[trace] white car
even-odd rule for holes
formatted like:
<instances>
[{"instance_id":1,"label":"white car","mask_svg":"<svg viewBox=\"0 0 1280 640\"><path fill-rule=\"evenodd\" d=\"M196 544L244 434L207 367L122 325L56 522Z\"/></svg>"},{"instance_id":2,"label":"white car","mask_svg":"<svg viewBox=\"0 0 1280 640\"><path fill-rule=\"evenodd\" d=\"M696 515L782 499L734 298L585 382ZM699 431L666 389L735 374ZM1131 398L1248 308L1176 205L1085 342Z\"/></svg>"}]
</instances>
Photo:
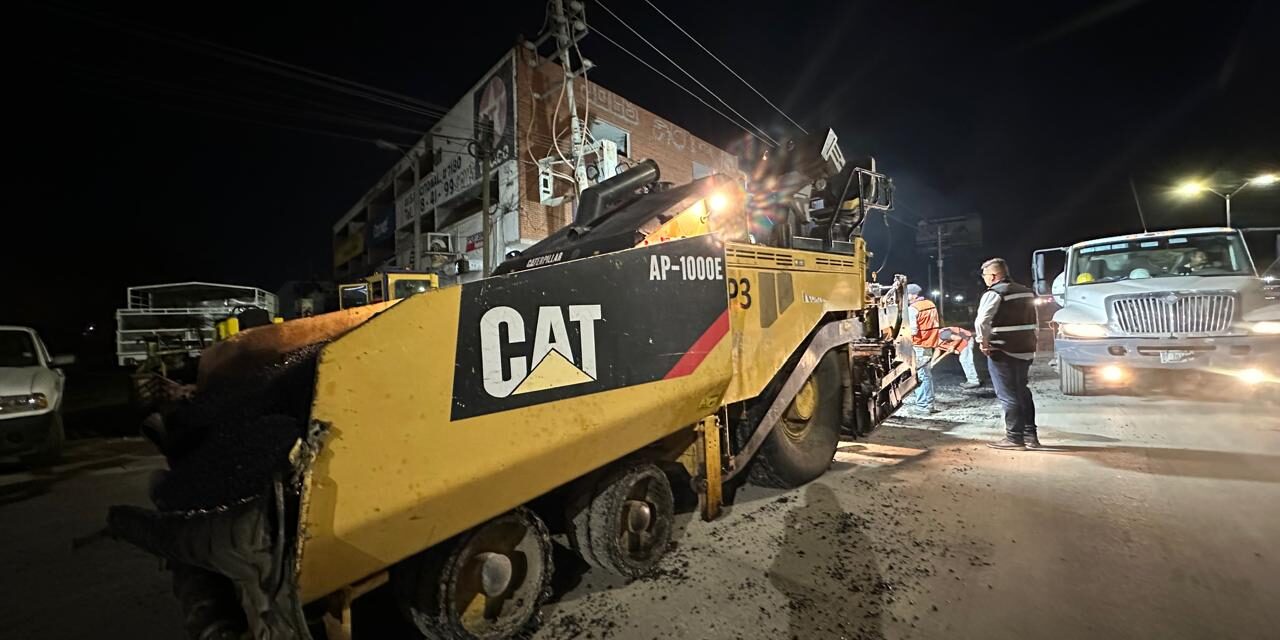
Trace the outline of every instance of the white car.
<instances>
[{"instance_id":1,"label":"white car","mask_svg":"<svg viewBox=\"0 0 1280 640\"><path fill-rule=\"evenodd\" d=\"M0 326L0 456L20 456L33 464L48 464L56 461L61 452L65 436L61 412L66 375L58 368L72 363L75 359L70 356L51 357L37 333L28 327Z\"/></svg>"}]
</instances>

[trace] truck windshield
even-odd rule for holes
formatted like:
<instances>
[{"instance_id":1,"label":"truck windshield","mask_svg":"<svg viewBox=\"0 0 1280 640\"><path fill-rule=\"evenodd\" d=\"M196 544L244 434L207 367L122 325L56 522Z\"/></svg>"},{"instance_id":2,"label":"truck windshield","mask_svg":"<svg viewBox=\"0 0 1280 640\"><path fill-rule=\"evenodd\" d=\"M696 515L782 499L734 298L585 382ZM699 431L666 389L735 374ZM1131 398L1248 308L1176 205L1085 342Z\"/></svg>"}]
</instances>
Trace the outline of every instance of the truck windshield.
<instances>
[{"instance_id":1,"label":"truck windshield","mask_svg":"<svg viewBox=\"0 0 1280 640\"><path fill-rule=\"evenodd\" d=\"M1182 276L1255 275L1253 267L1239 234L1217 233L1128 240L1094 244L1076 249L1073 254L1071 272L1068 282L1077 285L1140 279Z\"/></svg>"},{"instance_id":2,"label":"truck windshield","mask_svg":"<svg viewBox=\"0 0 1280 640\"><path fill-rule=\"evenodd\" d=\"M340 288L340 307L344 309L361 306L369 304L368 289L366 284L359 285L345 285Z\"/></svg>"},{"instance_id":3,"label":"truck windshield","mask_svg":"<svg viewBox=\"0 0 1280 640\"><path fill-rule=\"evenodd\" d=\"M38 365L35 345L28 333L24 331L5 330L0 332L0 367L29 367Z\"/></svg>"}]
</instances>

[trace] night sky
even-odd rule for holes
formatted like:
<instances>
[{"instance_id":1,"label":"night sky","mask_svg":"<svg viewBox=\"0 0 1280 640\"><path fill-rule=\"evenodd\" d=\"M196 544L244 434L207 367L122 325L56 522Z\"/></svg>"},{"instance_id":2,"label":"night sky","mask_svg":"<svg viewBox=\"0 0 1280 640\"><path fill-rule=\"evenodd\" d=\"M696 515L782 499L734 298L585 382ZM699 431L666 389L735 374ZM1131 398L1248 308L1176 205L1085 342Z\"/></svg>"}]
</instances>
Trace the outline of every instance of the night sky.
<instances>
[{"instance_id":1,"label":"night sky","mask_svg":"<svg viewBox=\"0 0 1280 640\"><path fill-rule=\"evenodd\" d=\"M529 2L364 3L328 10L312 3L102 4L21 3L7 11L9 193L0 263L9 286L0 306L0 322L34 324L62 349L91 321L108 332L127 285L194 279L276 287L285 280L330 277L330 227L397 158L371 144L376 137L408 143L431 119L228 62L191 43L209 40L444 105L452 105L522 34L535 35L543 21L543 3ZM654 1L806 128L835 127L849 158L873 153L899 186L892 247L879 220L868 226L868 239L893 270L923 278L926 262L913 252L910 225L923 217L981 214L986 228L985 254L1002 255L1024 272L1031 249L1139 229L1128 181L1134 179L1152 228L1222 224L1222 200L1176 201L1167 191L1182 178L1196 176L1226 188L1253 174L1280 168L1280 2L1246 2L746 2L720 3ZM587 37L580 47L598 65L589 77L716 144L729 145L742 133L598 37ZM609 0L610 7L760 126L784 135L788 123L640 1ZM1280 188L1242 192L1233 205L1237 226L1280 225ZM605 12L588 4L588 22L655 64L661 59Z\"/></svg>"}]
</instances>

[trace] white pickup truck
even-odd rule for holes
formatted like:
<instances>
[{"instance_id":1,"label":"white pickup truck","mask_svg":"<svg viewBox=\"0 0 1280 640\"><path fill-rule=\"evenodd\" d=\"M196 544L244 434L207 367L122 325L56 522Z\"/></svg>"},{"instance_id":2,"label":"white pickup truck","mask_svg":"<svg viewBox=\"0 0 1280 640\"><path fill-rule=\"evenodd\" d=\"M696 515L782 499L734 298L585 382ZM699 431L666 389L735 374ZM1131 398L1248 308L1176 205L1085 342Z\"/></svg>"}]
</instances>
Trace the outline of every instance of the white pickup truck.
<instances>
[{"instance_id":1,"label":"white pickup truck","mask_svg":"<svg viewBox=\"0 0 1280 640\"><path fill-rule=\"evenodd\" d=\"M1241 231L1229 228L1195 228L1092 239L1066 247L1036 251L1033 260L1034 287L1038 295L1052 295L1060 308L1053 317L1062 393L1085 396L1092 387L1131 385L1136 371L1155 369L1195 369L1230 375L1252 385L1280 382L1280 302L1264 295L1264 279L1258 275ZM1057 252L1065 253L1065 269L1049 284L1048 260Z\"/></svg>"},{"instance_id":2,"label":"white pickup truck","mask_svg":"<svg viewBox=\"0 0 1280 640\"><path fill-rule=\"evenodd\" d=\"M65 377L60 368L75 361L72 356L51 356L38 334L32 328L16 326L0 326L0 456L18 455L37 467L55 462L60 455L65 436L61 415Z\"/></svg>"}]
</instances>

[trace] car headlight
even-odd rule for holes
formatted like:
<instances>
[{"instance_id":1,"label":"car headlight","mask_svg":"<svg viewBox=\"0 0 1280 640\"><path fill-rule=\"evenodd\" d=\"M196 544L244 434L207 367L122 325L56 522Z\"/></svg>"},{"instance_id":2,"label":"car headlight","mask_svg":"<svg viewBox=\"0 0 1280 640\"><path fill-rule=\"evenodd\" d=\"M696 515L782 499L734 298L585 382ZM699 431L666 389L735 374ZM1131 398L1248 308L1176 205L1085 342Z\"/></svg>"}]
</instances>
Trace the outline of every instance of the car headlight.
<instances>
[{"instance_id":1,"label":"car headlight","mask_svg":"<svg viewBox=\"0 0 1280 640\"><path fill-rule=\"evenodd\" d=\"M1105 325L1100 324L1078 323L1063 323L1058 326L1064 335L1080 338L1099 338L1107 336L1107 331Z\"/></svg>"},{"instance_id":2,"label":"car headlight","mask_svg":"<svg viewBox=\"0 0 1280 640\"><path fill-rule=\"evenodd\" d=\"M1254 323L1252 330L1254 333L1271 335L1280 335L1280 321L1263 321Z\"/></svg>"},{"instance_id":3,"label":"car headlight","mask_svg":"<svg viewBox=\"0 0 1280 640\"><path fill-rule=\"evenodd\" d=\"M31 393L18 395L4 396L0 397L0 413L17 413L21 412L42 410L49 406L47 397L42 393Z\"/></svg>"}]
</instances>

